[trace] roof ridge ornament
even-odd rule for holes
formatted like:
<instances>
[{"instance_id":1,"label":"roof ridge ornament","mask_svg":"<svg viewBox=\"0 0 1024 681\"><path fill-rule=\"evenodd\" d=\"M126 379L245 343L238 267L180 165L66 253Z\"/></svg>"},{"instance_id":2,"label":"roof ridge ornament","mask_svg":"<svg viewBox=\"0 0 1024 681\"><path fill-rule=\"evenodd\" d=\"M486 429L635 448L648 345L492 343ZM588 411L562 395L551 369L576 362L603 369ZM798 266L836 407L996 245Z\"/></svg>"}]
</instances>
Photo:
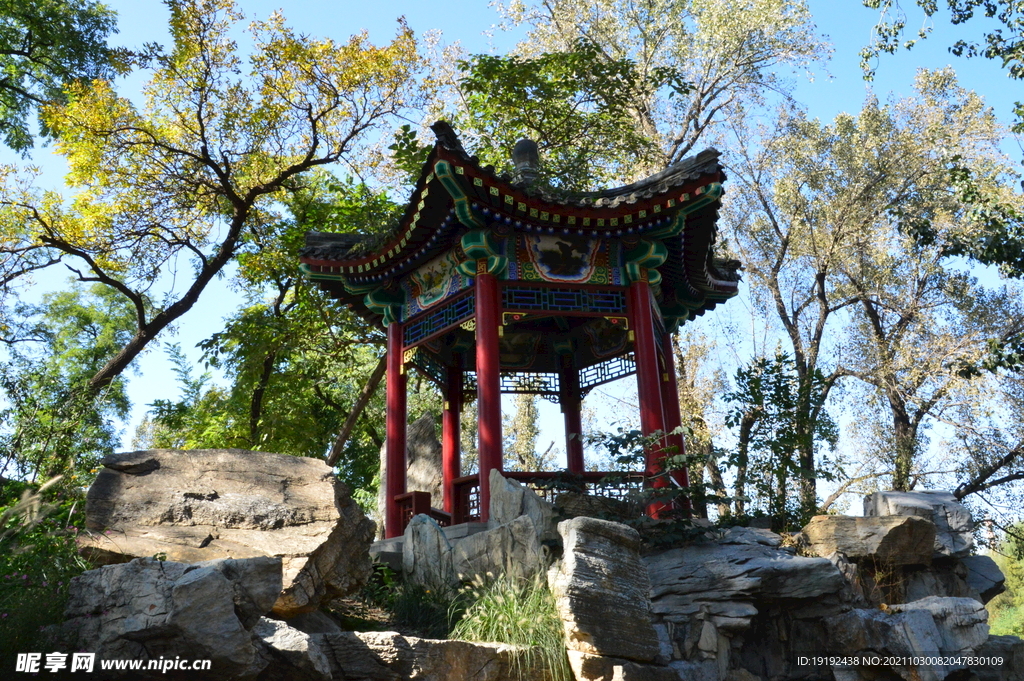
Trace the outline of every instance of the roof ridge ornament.
<instances>
[{"instance_id":1,"label":"roof ridge ornament","mask_svg":"<svg viewBox=\"0 0 1024 681\"><path fill-rule=\"evenodd\" d=\"M528 138L521 138L514 146L512 152L512 159L518 181L524 183L528 186L532 185L536 182L541 165L538 145L536 141Z\"/></svg>"}]
</instances>

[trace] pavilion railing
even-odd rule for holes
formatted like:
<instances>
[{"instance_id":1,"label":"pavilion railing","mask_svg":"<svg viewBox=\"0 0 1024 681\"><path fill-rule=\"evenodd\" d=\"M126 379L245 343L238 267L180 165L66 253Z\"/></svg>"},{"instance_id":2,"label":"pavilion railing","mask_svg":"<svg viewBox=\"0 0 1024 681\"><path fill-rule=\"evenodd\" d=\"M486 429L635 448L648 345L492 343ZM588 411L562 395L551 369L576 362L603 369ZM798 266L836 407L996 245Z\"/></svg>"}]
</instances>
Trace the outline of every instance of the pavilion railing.
<instances>
[{"instance_id":1,"label":"pavilion railing","mask_svg":"<svg viewBox=\"0 0 1024 681\"><path fill-rule=\"evenodd\" d=\"M564 472L527 472L503 471L502 475L507 478L514 479L532 489L540 496L551 502L560 494L567 491L577 491L613 499L624 499L643 490L645 475L639 472L586 472L579 474L568 474ZM480 521L479 476L475 474L453 480L455 501L452 523L457 524Z\"/></svg>"}]
</instances>

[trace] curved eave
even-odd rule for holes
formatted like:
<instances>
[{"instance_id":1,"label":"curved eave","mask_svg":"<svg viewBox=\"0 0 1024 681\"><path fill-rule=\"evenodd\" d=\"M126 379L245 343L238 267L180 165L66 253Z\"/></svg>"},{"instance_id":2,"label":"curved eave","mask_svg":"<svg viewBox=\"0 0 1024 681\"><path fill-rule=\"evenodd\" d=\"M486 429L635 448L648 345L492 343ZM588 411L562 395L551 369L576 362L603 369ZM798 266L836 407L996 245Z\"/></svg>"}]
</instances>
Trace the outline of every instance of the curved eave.
<instances>
[{"instance_id":1,"label":"curved eave","mask_svg":"<svg viewBox=\"0 0 1024 681\"><path fill-rule=\"evenodd\" d=\"M431 152L396 234L385 246L358 258L323 257L315 252L304 254L300 259L314 275L341 276L356 284L367 284L401 276L450 246L462 226L455 214L455 201L434 170L439 161L448 164L457 191L468 199L473 213L486 220L501 222L521 231L616 237L642 234L664 228L677 214L717 200L725 175L717 165L717 152L685 172L654 176L658 182L638 183L577 199L560 202L511 183L506 177L496 176L491 168L481 168L476 158L437 143Z\"/></svg>"}]
</instances>

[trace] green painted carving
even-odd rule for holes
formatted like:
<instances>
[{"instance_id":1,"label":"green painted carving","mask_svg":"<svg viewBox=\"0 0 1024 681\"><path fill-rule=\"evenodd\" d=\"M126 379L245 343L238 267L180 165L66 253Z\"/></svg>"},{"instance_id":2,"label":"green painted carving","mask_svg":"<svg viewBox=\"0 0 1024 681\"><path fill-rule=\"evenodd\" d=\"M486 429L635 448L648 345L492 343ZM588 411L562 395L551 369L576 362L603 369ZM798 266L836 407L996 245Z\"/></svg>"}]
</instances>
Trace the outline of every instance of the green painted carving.
<instances>
[{"instance_id":1,"label":"green painted carving","mask_svg":"<svg viewBox=\"0 0 1024 681\"><path fill-rule=\"evenodd\" d=\"M489 231L481 229L468 231L461 239L461 246L468 259L474 261L492 256L501 255L501 251L494 237Z\"/></svg>"},{"instance_id":2,"label":"green painted carving","mask_svg":"<svg viewBox=\"0 0 1024 681\"><path fill-rule=\"evenodd\" d=\"M637 244L625 251L625 259L627 267L631 264L650 269L658 267L664 263L668 256L667 248L661 241L645 239L641 239Z\"/></svg>"},{"instance_id":3,"label":"green painted carving","mask_svg":"<svg viewBox=\"0 0 1024 681\"><path fill-rule=\"evenodd\" d=\"M437 177L454 201L456 214L462 224L470 228L479 228L484 226L484 222L474 213L464 191L451 166L447 161L440 160L435 163L434 169Z\"/></svg>"},{"instance_id":4,"label":"green painted carving","mask_svg":"<svg viewBox=\"0 0 1024 681\"><path fill-rule=\"evenodd\" d=\"M499 255L498 254L480 258L486 261L485 271L500 278L505 278L508 272L509 261L506 257ZM458 271L462 274L468 277L475 278L478 273L478 261L474 260L460 262L457 267Z\"/></svg>"},{"instance_id":5,"label":"green painted carving","mask_svg":"<svg viewBox=\"0 0 1024 681\"><path fill-rule=\"evenodd\" d=\"M396 290L388 290L382 287L378 287L365 295L364 302L367 308L373 312L384 316L384 320L386 324L400 319L402 305L405 303L405 298L404 291L400 289Z\"/></svg>"}]
</instances>

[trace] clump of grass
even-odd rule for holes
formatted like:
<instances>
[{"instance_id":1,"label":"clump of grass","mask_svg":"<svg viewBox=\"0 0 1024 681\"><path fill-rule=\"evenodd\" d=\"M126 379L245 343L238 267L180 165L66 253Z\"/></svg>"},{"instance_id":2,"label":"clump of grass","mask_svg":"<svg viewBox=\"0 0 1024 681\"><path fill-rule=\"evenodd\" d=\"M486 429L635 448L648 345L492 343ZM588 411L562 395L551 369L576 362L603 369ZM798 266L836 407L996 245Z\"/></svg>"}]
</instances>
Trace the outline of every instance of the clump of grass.
<instances>
[{"instance_id":1,"label":"clump of grass","mask_svg":"<svg viewBox=\"0 0 1024 681\"><path fill-rule=\"evenodd\" d=\"M448 586L426 586L402 580L387 566L381 563L374 563L372 576L358 597L364 607L377 609L388 618L387 624L401 633L425 638L442 639L448 638L456 621L462 616L466 600L464 592ZM364 622L354 621L348 625L362 626Z\"/></svg>"},{"instance_id":2,"label":"clump of grass","mask_svg":"<svg viewBox=\"0 0 1024 681\"><path fill-rule=\"evenodd\" d=\"M466 590L470 603L452 631L452 638L470 641L508 644L518 647L512 658L512 671L520 681L572 681L573 677L566 657L562 624L556 610L554 598L540 575L530 580L519 580L504 576L493 579L476 578Z\"/></svg>"}]
</instances>

